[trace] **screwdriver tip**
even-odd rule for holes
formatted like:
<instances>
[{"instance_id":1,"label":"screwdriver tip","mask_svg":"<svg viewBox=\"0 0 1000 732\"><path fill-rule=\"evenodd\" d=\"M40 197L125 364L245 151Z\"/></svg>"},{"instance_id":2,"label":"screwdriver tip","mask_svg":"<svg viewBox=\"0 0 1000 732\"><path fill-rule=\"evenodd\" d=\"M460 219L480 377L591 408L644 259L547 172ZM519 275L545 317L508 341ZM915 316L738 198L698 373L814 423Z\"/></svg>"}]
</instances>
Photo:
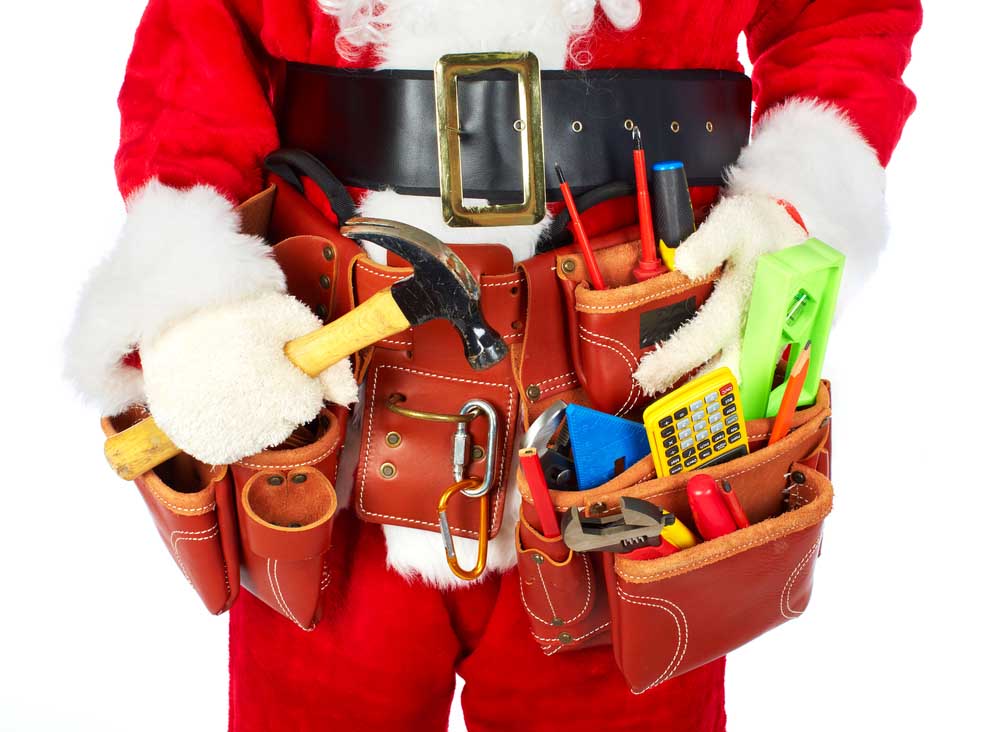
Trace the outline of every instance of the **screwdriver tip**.
<instances>
[{"instance_id":1,"label":"screwdriver tip","mask_svg":"<svg viewBox=\"0 0 1000 732\"><path fill-rule=\"evenodd\" d=\"M554 167L557 175L557 177L560 183L566 183L565 178L561 168L559 164L555 163Z\"/></svg>"}]
</instances>

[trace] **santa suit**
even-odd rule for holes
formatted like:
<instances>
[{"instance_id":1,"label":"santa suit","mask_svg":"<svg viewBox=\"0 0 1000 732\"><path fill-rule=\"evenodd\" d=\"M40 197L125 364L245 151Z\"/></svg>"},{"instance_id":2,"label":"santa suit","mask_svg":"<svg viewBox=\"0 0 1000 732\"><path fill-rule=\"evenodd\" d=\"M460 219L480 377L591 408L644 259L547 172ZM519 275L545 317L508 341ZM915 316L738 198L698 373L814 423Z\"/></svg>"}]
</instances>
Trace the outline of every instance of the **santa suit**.
<instances>
[{"instance_id":1,"label":"santa suit","mask_svg":"<svg viewBox=\"0 0 1000 732\"><path fill-rule=\"evenodd\" d=\"M900 79L921 15L918 0L676 0L644 3L636 22L634 4L524 0L494 2L387 2L378 16L350 13L359 3L306 0L151 0L136 35L121 96L122 140L115 171L131 211L125 238L134 255L117 274L120 282L173 282L174 297L132 308L127 287L84 303L78 337L81 364L93 355L76 380L110 414L144 398L141 377L130 364L119 364L147 323L168 321L219 300L219 289L238 296L274 275L259 263L229 258L210 295L188 276L218 254L210 215L197 240L165 260L147 240L167 247L174 218L199 205L187 199L178 207L177 190L204 184L231 206L261 190L263 156L281 146L271 102L286 61L340 67L429 69L444 52L531 50L544 68L740 69L737 36L747 33L757 120L783 102L744 157L733 186L792 201L813 231L842 249L866 251L854 273L869 267L884 235L881 204L882 173L915 101ZM520 597L508 532L491 543L491 572L477 584L463 585L449 577L435 533L362 523L347 510L338 516L334 545L342 551L321 624L307 634L245 592L231 611L231 727L236 730L301 729L432 730L445 728L457 671L467 681L462 701L470 730L632 729L723 730L723 658L636 696L626 687L608 647L545 656L530 635ZM440 201L383 191L358 195L362 214L405 221L450 241L501 241L525 258L543 225L497 230L448 230L441 221ZM341 472L349 480L355 447L348 443Z\"/></svg>"}]
</instances>

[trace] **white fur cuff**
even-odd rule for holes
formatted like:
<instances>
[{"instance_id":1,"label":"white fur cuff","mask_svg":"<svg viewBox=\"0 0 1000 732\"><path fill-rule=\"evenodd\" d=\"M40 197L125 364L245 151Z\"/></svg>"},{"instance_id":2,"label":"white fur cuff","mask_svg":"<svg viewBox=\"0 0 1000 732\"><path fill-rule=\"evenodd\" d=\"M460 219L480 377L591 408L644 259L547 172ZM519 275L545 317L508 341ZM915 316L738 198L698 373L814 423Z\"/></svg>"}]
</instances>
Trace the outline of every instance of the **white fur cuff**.
<instances>
[{"instance_id":1,"label":"white fur cuff","mask_svg":"<svg viewBox=\"0 0 1000 732\"><path fill-rule=\"evenodd\" d=\"M120 360L143 340L152 339L168 325L200 309L242 299L259 292L285 290L285 277L264 241L240 233L239 217L226 199L207 185L179 191L152 180L128 200L128 216L116 246L92 274L84 287L66 345L67 357L66 374L87 400L97 404L104 415L113 415L145 399L142 376L137 369L122 365Z\"/></svg>"}]
</instances>

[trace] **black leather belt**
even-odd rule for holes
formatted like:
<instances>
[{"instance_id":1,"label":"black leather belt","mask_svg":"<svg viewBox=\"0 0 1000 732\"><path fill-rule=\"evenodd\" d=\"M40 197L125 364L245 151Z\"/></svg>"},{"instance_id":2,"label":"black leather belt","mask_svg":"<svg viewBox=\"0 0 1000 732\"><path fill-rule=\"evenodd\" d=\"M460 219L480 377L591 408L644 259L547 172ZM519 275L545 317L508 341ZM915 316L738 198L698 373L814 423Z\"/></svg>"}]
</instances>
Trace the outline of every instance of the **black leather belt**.
<instances>
[{"instance_id":1,"label":"black leather belt","mask_svg":"<svg viewBox=\"0 0 1000 732\"><path fill-rule=\"evenodd\" d=\"M632 142L628 124L639 124L648 161L683 160L690 185L720 185L724 169L733 163L750 136L751 82L743 73L712 70L594 70L590 71L542 71L541 80L547 200L561 200L552 164L558 161L575 190L584 191L609 182L633 180ZM347 185L370 189L393 188L405 194L436 196L440 194L434 84L432 71L350 70L290 63L278 107L279 129L282 146L305 149L318 157ZM517 84L514 75L491 71L463 78L458 86L464 196L499 203L522 200L522 178L519 142Z\"/></svg>"}]
</instances>

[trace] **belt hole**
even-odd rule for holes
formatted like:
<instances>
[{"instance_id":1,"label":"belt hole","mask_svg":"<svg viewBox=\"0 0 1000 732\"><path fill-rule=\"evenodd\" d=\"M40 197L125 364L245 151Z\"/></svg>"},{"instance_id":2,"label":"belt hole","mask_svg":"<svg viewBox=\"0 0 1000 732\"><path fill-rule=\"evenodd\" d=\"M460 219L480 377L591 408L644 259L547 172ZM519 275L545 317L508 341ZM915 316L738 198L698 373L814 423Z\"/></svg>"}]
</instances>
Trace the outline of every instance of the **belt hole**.
<instances>
[{"instance_id":1,"label":"belt hole","mask_svg":"<svg viewBox=\"0 0 1000 732\"><path fill-rule=\"evenodd\" d=\"M707 133L712 133L714 130L714 126L713 122L709 120L709 122L708 120L705 125Z\"/></svg>"},{"instance_id":2,"label":"belt hole","mask_svg":"<svg viewBox=\"0 0 1000 732\"><path fill-rule=\"evenodd\" d=\"M624 122L624 128L628 131L630 131L634 128L635 124L633 120L627 117Z\"/></svg>"},{"instance_id":3,"label":"belt hole","mask_svg":"<svg viewBox=\"0 0 1000 732\"><path fill-rule=\"evenodd\" d=\"M670 123L670 128L673 133L678 133L680 130L680 123L675 120Z\"/></svg>"},{"instance_id":4,"label":"belt hole","mask_svg":"<svg viewBox=\"0 0 1000 732\"><path fill-rule=\"evenodd\" d=\"M571 130L576 133L582 132L583 127L582 122L578 120L574 120L571 125Z\"/></svg>"},{"instance_id":5,"label":"belt hole","mask_svg":"<svg viewBox=\"0 0 1000 732\"><path fill-rule=\"evenodd\" d=\"M526 128L526 124L525 120L521 119L516 119L513 124L513 129L518 132L523 132Z\"/></svg>"}]
</instances>

